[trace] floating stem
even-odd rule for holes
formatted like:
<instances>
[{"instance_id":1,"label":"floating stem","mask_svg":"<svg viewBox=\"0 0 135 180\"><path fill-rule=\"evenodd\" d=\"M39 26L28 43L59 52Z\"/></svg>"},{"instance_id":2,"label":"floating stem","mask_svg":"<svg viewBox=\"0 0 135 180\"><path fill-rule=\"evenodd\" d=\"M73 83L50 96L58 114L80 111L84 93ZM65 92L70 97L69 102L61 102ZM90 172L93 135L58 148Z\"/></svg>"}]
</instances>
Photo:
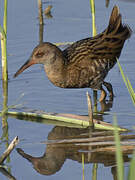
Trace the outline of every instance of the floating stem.
<instances>
[{"instance_id":1,"label":"floating stem","mask_svg":"<svg viewBox=\"0 0 135 180\"><path fill-rule=\"evenodd\" d=\"M78 118L74 118L58 114L58 116L55 112L55 114L42 113L41 114L26 112L13 112L9 111L5 113L9 116L14 117L21 120L23 118L30 119L28 120L34 121L33 118L36 118L36 122L45 123L47 123L47 120L51 120L55 122L56 122L56 121L61 123L63 122L67 123L71 123L75 128L78 124L79 125L84 128L90 127L89 126L89 121L83 119L83 117L79 116ZM94 123L94 127L95 129L110 130L114 130L114 128L111 124L101 121L94 119L93 118ZM128 132L126 131L128 130L120 127L119 127L118 126L118 131ZM0 113L0 117L2 115L1 111Z\"/></svg>"}]
</instances>

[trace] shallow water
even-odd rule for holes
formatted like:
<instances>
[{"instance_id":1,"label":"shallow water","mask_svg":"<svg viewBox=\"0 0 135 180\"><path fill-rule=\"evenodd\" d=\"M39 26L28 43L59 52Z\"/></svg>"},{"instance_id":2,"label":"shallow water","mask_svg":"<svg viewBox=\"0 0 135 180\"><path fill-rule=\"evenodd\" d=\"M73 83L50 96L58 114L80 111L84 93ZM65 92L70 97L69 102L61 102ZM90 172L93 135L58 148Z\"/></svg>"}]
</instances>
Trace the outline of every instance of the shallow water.
<instances>
[{"instance_id":1,"label":"shallow water","mask_svg":"<svg viewBox=\"0 0 135 180\"><path fill-rule=\"evenodd\" d=\"M38 10L37 5L37 1L32 0L26 1L28 0L19 1L16 0L8 2L8 56L9 76L8 105L13 105L18 98L24 93L24 95L16 104L22 104L22 108L18 109L23 111L29 109L43 110L49 112L53 112L70 113L87 115L87 106L86 91L89 89L78 89L72 90L62 89L55 87L50 83L45 74L42 66L38 65L31 67L14 80L13 75L22 64L27 60L31 53L33 48L38 44L39 40ZM52 14L53 18L49 19L44 17L44 41L55 42L72 42L92 35L91 22L91 17L89 7L89 1L85 2L78 0L73 0L72 2L59 0L56 1L52 0L44 3L43 8L45 8L49 4L53 5ZM120 57L120 61L124 71L130 80L134 89L135 89L134 79L135 75L135 63L134 58L135 40L134 30L135 32L134 15L135 3L122 1L111 1L108 8L105 7L105 0L99 1L95 0L96 10L96 21L97 31L100 32L107 26L109 17L113 6L116 4L120 7L124 22L129 24L133 31L132 37L126 42ZM54 126L33 122L14 119L9 117L8 120L8 137L9 143L15 136L19 136L20 142L17 147L22 148L25 152L34 156L42 156L46 150L46 145L40 142L48 140L48 134L53 131ZM66 158L64 164L58 172L50 176L42 175L34 170L31 164L23 158L15 150L11 153L10 160L6 164L15 178L24 180L29 179L37 180L48 179L70 179L74 177L74 179L82 179L82 164L69 156ZM133 105L123 81L117 65L116 65L109 74L107 78L113 85L115 96L112 108L110 108L109 114L101 117L105 122L113 122L113 114L117 114L118 124L121 126L131 129L134 125L135 114ZM97 179L113 179L110 167L106 167L101 163L98 167ZM85 163L85 179L92 177L92 163ZM4 140L0 145L0 154L6 149L6 143ZM0 179L4 180L8 178L0 173ZM2 123L0 122L1 131L0 132L1 137L3 133L2 128ZM101 108L100 104L98 104L98 110L102 109ZM89 91L92 96L92 90L89 90ZM126 166L126 171L128 170L128 166ZM2 102L0 106L2 107Z\"/></svg>"}]
</instances>

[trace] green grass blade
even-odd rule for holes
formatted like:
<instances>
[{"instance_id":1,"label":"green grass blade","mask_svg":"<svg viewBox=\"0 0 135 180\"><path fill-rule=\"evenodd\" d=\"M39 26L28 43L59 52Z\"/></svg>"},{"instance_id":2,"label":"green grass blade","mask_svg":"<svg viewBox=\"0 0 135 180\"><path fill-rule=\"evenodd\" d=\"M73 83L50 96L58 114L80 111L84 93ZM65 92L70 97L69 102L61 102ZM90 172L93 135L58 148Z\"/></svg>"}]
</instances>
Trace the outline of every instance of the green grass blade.
<instances>
[{"instance_id":1,"label":"green grass blade","mask_svg":"<svg viewBox=\"0 0 135 180\"><path fill-rule=\"evenodd\" d=\"M115 115L114 118L114 126L115 128L114 133L115 141L116 145L115 143L116 147L116 154L117 168L117 175L119 180L124 180L124 167L122 155L121 147L120 142L120 138L117 128L117 120Z\"/></svg>"},{"instance_id":2,"label":"green grass blade","mask_svg":"<svg viewBox=\"0 0 135 180\"><path fill-rule=\"evenodd\" d=\"M135 151L134 151L130 165L129 170L128 176L128 180L132 180L135 179Z\"/></svg>"},{"instance_id":3,"label":"green grass blade","mask_svg":"<svg viewBox=\"0 0 135 180\"><path fill-rule=\"evenodd\" d=\"M124 82L127 88L133 103L135 106L135 93L129 80L127 76L125 75L123 70L120 64L118 58L117 61L122 77Z\"/></svg>"},{"instance_id":4,"label":"green grass blade","mask_svg":"<svg viewBox=\"0 0 135 180\"><path fill-rule=\"evenodd\" d=\"M92 174L92 180L97 180L97 175L98 163L94 163L93 165Z\"/></svg>"},{"instance_id":5,"label":"green grass blade","mask_svg":"<svg viewBox=\"0 0 135 180\"><path fill-rule=\"evenodd\" d=\"M1 57L2 63L2 77L3 81L6 81L4 82L8 81L8 72L7 57L7 37L6 39L7 35L7 0L4 0L4 9L3 24L3 29L0 25L0 30L2 35L1 42L1 55L2 59Z\"/></svg>"},{"instance_id":6,"label":"green grass blade","mask_svg":"<svg viewBox=\"0 0 135 180\"><path fill-rule=\"evenodd\" d=\"M90 0L91 9L92 19L92 25L93 31L93 35L94 37L97 33L96 31L95 18L95 4L94 0Z\"/></svg>"},{"instance_id":7,"label":"green grass blade","mask_svg":"<svg viewBox=\"0 0 135 180\"><path fill-rule=\"evenodd\" d=\"M130 92L132 100L135 106L135 93L131 84L131 83L127 77L127 81Z\"/></svg>"},{"instance_id":8,"label":"green grass blade","mask_svg":"<svg viewBox=\"0 0 135 180\"><path fill-rule=\"evenodd\" d=\"M117 58L117 62L122 76L124 82L127 88L128 88L128 86L127 81L122 68L118 59Z\"/></svg>"},{"instance_id":9,"label":"green grass blade","mask_svg":"<svg viewBox=\"0 0 135 180\"><path fill-rule=\"evenodd\" d=\"M90 0L91 13L92 19L92 32L93 36L96 36L97 34L96 28L95 15L95 1L94 0ZM97 91L95 90L93 90L94 105L94 112L97 112Z\"/></svg>"},{"instance_id":10,"label":"green grass blade","mask_svg":"<svg viewBox=\"0 0 135 180\"><path fill-rule=\"evenodd\" d=\"M84 153L82 153L82 173L83 171L82 176L83 174L82 179L83 180L85 180L84 169Z\"/></svg>"},{"instance_id":11,"label":"green grass blade","mask_svg":"<svg viewBox=\"0 0 135 180\"><path fill-rule=\"evenodd\" d=\"M6 35L7 33L7 0L4 0L4 10L3 23L3 28Z\"/></svg>"}]
</instances>

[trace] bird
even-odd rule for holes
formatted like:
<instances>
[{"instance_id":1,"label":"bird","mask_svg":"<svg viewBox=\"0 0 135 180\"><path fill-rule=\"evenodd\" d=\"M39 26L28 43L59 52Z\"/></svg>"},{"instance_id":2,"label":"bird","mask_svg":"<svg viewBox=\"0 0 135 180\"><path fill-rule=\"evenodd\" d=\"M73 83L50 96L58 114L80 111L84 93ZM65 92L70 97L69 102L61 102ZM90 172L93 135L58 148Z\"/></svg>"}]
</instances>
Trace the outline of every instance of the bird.
<instances>
[{"instance_id":1,"label":"bird","mask_svg":"<svg viewBox=\"0 0 135 180\"><path fill-rule=\"evenodd\" d=\"M62 50L57 46L49 42L44 42L36 46L33 51L30 57L18 71L14 75L15 78L26 69L32 65L37 64L44 64L44 69L48 78L55 86L63 88L90 88L97 91L100 90L101 94L99 100L100 102L106 99L107 94L103 87L104 85L112 99L114 95L113 92L113 88L111 83L104 81L109 71L113 68L117 61L117 58L119 58L124 44L127 39L131 36L132 32L131 28L126 24L122 24L122 17L119 11L119 7L115 5L112 10L107 28L104 31L93 37L89 37L75 42L66 48L67 49Z\"/></svg>"}]
</instances>

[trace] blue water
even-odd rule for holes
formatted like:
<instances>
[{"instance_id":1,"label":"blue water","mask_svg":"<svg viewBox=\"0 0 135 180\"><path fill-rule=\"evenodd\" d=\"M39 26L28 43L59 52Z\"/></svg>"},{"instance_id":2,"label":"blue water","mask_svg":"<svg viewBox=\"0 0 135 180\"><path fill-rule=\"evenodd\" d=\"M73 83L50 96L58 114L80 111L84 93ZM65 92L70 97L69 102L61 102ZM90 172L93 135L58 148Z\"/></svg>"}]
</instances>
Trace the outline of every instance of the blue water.
<instances>
[{"instance_id":1,"label":"blue water","mask_svg":"<svg viewBox=\"0 0 135 180\"><path fill-rule=\"evenodd\" d=\"M43 110L49 112L55 112L81 114L87 114L87 106L86 91L89 89L81 89L69 90L56 87L50 83L45 74L42 66L36 65L27 70L14 80L13 75L18 69L29 57L33 49L39 43L39 31L38 12L37 1L31 0L25 0L21 1L13 0L8 2L8 35L7 40L8 58L9 78L8 105L13 105L18 98L23 94L25 95L16 104L22 104L20 110L29 109ZM43 10L48 5L53 5L52 14L53 18L49 19L44 17L44 41L48 41L53 43L58 42L72 42L92 35L91 20L89 1L76 0L68 1L56 0L58 1L51 0L43 4ZM134 78L135 76L135 63L134 59L135 39L134 30L135 32L134 14L135 4L130 2L120 1L111 1L108 8L105 7L105 0L99 1L95 0L96 14L96 23L97 31L100 32L107 26L111 10L116 3L119 6L124 22L129 24L133 31L132 37L125 44L120 59L121 64L132 84L135 90ZM39 123L19 120L12 118L8 118L8 135L9 143L15 136L19 135L20 141L18 147L22 148L25 152L34 156L41 156L45 153L46 145L39 143L47 139L48 133L52 131L53 125L47 125ZM82 164L67 158L67 159L61 169L56 174L49 176L42 175L36 172L28 161L24 159L14 150L11 154L10 161L7 165L11 169L11 173L16 179L21 180L31 179L35 180L50 179L82 179ZM134 121L135 117L133 104L120 74L117 64L108 75L107 80L111 82L114 88L115 98L109 115L103 116L104 121L111 122L113 121L113 114L116 113L119 125L128 128L132 128L134 125ZM112 179L111 170L109 167L105 167L101 164L99 164L98 171L98 179L103 180ZM91 172L92 168L92 164L85 164L85 179L90 179L92 176ZM0 154L6 149L4 141L0 146ZM0 173L0 179L4 180L8 178ZM0 121L0 135L2 135L2 124ZM2 18L2 7L0 7L0 14ZM92 96L92 89L88 91ZM98 104L98 109L101 109L100 104Z\"/></svg>"}]
</instances>

